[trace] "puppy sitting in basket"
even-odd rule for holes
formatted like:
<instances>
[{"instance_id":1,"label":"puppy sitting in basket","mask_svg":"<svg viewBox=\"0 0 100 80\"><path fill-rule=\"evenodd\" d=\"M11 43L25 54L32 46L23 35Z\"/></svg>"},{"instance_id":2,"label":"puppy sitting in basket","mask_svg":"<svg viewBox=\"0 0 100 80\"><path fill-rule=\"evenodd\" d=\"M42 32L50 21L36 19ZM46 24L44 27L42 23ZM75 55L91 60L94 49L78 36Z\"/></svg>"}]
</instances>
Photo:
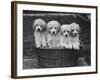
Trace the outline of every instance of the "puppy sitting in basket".
<instances>
[{"instance_id":1,"label":"puppy sitting in basket","mask_svg":"<svg viewBox=\"0 0 100 80\"><path fill-rule=\"evenodd\" d=\"M46 47L47 46L46 43L46 31L47 33L46 28L46 22L42 19L38 18L37 20L36 18L33 24L33 29L35 30L34 33L35 40L36 46L37 48Z\"/></svg>"},{"instance_id":2,"label":"puppy sitting in basket","mask_svg":"<svg viewBox=\"0 0 100 80\"><path fill-rule=\"evenodd\" d=\"M79 50L81 45L81 42L79 38L79 33L80 29L79 24L78 24L74 22L70 24L71 28L71 38L72 48L76 50Z\"/></svg>"},{"instance_id":3,"label":"puppy sitting in basket","mask_svg":"<svg viewBox=\"0 0 100 80\"><path fill-rule=\"evenodd\" d=\"M47 23L47 32L48 30L47 37L47 43L49 48L59 48L60 46L59 42L60 44L60 23L57 21L53 20Z\"/></svg>"},{"instance_id":4,"label":"puppy sitting in basket","mask_svg":"<svg viewBox=\"0 0 100 80\"><path fill-rule=\"evenodd\" d=\"M62 48L71 49L72 49L71 38L70 34L71 32L71 26L67 24L63 24L61 27L61 32L60 41L60 45Z\"/></svg>"}]
</instances>

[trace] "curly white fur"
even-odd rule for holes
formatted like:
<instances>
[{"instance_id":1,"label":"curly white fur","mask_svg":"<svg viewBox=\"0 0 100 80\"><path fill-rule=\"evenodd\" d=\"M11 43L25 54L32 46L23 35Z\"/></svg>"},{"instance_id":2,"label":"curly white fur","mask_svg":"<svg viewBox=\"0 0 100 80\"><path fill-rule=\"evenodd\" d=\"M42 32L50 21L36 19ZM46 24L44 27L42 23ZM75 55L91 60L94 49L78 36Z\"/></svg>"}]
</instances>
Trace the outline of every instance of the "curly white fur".
<instances>
[{"instance_id":1,"label":"curly white fur","mask_svg":"<svg viewBox=\"0 0 100 80\"><path fill-rule=\"evenodd\" d=\"M71 38L70 34L71 30L71 26L67 24L63 24L61 27L61 32L60 45L61 47L69 49L72 49Z\"/></svg>"},{"instance_id":2,"label":"curly white fur","mask_svg":"<svg viewBox=\"0 0 100 80\"><path fill-rule=\"evenodd\" d=\"M46 22L42 19L38 18L40 19L36 19L33 24L33 27L35 30L34 34L36 46L38 48L42 47L46 47L47 46L46 41L46 30L44 30L46 27Z\"/></svg>"},{"instance_id":3,"label":"curly white fur","mask_svg":"<svg viewBox=\"0 0 100 80\"><path fill-rule=\"evenodd\" d=\"M80 49L80 45L79 34L80 29L79 24L75 23L72 23L70 24L71 28L71 35L72 33L71 37L71 41L73 49L78 50Z\"/></svg>"},{"instance_id":4,"label":"curly white fur","mask_svg":"<svg viewBox=\"0 0 100 80\"><path fill-rule=\"evenodd\" d=\"M59 45L60 41L60 32L59 31L60 27L60 23L57 21L54 20L47 23L47 31L48 29L47 38L47 43L49 48L59 48L60 44Z\"/></svg>"}]
</instances>

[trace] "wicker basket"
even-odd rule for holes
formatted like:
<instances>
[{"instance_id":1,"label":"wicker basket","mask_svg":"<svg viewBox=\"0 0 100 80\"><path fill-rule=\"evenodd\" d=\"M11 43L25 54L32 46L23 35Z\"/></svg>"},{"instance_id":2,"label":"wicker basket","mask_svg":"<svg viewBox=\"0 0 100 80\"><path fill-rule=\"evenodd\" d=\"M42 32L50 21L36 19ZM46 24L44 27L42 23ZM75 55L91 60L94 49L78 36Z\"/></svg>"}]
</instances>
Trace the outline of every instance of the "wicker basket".
<instances>
[{"instance_id":1,"label":"wicker basket","mask_svg":"<svg viewBox=\"0 0 100 80\"><path fill-rule=\"evenodd\" d=\"M57 67L55 68L60 67L68 67L75 66L76 65L79 54L80 53L76 50L72 50L62 49L43 49L35 48L35 52L37 55L38 61L38 65L41 67L49 68L53 68Z\"/></svg>"}]
</instances>

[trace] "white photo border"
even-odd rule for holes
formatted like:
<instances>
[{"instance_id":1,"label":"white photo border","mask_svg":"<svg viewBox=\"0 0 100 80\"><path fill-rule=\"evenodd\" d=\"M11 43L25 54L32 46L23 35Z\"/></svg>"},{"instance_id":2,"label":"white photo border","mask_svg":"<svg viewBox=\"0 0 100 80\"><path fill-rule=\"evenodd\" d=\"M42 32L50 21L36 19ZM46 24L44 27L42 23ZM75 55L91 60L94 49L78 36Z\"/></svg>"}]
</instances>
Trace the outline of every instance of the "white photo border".
<instances>
[{"instance_id":1,"label":"white photo border","mask_svg":"<svg viewBox=\"0 0 100 80\"><path fill-rule=\"evenodd\" d=\"M17 69L16 68L17 72L17 75L18 77L23 76L39 76L50 75L55 74L53 75L60 74L73 74L80 73L80 74L82 73L97 72L97 48L96 50L97 46L97 42L96 42L97 37L96 30L97 32L96 28L97 30L96 26L97 28L96 12L96 8L83 7L79 7L75 6L77 7L66 6L68 5L64 6L58 6L48 5L32 4L26 3L28 4L19 3L21 4L17 4L16 6L17 14L16 12L17 16L17 27L16 25L17 29L17 55L16 53L17 57L17 65L16 63L17 67L16 65ZM47 11L62 12L67 12L82 13L90 13L91 15L91 36L92 34L91 39L91 66L76 67L64 68L56 68L40 69L23 69L23 10L28 10Z\"/></svg>"}]
</instances>

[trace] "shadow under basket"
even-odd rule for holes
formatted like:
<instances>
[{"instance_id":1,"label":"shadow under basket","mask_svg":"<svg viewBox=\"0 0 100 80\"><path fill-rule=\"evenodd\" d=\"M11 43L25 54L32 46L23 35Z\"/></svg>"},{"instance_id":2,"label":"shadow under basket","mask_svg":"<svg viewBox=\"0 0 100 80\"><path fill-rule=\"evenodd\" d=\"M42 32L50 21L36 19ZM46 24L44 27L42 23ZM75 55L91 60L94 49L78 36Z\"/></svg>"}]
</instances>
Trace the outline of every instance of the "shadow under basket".
<instances>
[{"instance_id":1,"label":"shadow under basket","mask_svg":"<svg viewBox=\"0 0 100 80\"><path fill-rule=\"evenodd\" d=\"M41 69L41 67L44 68L50 68L65 67L69 67L76 66L78 57L79 57L79 53L80 55L79 51L75 50L61 49L49 49L35 48L35 52L37 56L38 60L38 64Z\"/></svg>"}]
</instances>

